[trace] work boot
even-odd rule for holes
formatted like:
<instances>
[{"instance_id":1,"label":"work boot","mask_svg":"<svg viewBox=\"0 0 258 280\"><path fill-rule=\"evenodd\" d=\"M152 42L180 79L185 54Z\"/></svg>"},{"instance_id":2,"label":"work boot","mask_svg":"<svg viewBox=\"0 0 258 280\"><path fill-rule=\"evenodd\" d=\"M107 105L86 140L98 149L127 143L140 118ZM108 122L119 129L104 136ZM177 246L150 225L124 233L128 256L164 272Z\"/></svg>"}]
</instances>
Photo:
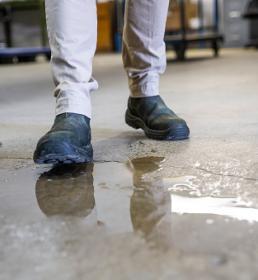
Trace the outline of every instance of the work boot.
<instances>
[{"instance_id":1,"label":"work boot","mask_svg":"<svg viewBox=\"0 0 258 280\"><path fill-rule=\"evenodd\" d=\"M64 113L57 116L55 120L54 124L49 132L40 139L37 145L36 149L34 153L34 159L35 163L42 164L62 164L81 163L85 163L92 162L93 158L93 151L91 143L91 138L90 119L87 117L79 114L71 113Z\"/></svg>"},{"instance_id":2,"label":"work boot","mask_svg":"<svg viewBox=\"0 0 258 280\"><path fill-rule=\"evenodd\" d=\"M158 140L181 140L189 138L190 131L185 121L177 116L172 110L168 108L160 96L150 96L152 97L134 98L129 98L128 102L128 106L125 119L127 124L132 127L136 129L143 129L147 137Z\"/></svg>"}]
</instances>

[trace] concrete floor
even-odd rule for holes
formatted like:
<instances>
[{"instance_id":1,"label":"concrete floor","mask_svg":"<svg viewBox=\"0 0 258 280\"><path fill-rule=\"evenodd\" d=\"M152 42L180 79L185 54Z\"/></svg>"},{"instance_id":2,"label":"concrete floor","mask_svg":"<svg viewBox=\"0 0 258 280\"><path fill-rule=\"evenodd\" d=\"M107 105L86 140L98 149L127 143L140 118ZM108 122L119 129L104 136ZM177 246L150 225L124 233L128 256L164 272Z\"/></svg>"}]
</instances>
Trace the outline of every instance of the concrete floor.
<instances>
[{"instance_id":1,"label":"concrete floor","mask_svg":"<svg viewBox=\"0 0 258 280\"><path fill-rule=\"evenodd\" d=\"M31 159L37 140L50 126L54 116L54 103L49 65L44 62L33 64L0 67L0 176L0 280L51 279L212 279L258 279L258 115L258 51L224 50L220 59L212 59L206 52L190 53L191 59L184 63L169 62L166 74L162 76L161 94L170 106L181 116L187 120L191 129L191 139L183 142L159 142L146 139L142 132L132 130L125 125L123 119L128 93L127 84L120 57L116 55L100 55L96 57L94 75L99 80L101 89L93 95L94 116L93 120L94 166L73 166L68 169L35 166Z\"/></svg>"}]
</instances>

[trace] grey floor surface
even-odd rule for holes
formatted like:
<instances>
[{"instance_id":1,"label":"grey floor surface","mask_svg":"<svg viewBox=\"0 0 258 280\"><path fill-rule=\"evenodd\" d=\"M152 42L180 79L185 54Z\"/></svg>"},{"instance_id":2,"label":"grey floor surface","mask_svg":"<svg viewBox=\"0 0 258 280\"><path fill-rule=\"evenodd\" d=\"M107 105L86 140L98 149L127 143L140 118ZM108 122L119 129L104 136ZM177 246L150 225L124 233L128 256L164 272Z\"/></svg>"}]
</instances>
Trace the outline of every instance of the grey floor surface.
<instances>
[{"instance_id":1,"label":"grey floor surface","mask_svg":"<svg viewBox=\"0 0 258 280\"><path fill-rule=\"evenodd\" d=\"M242 50L225 50L219 59L214 59L205 52L190 53L191 59L183 63L169 62L167 70L161 79L161 94L169 105L181 116L186 119L191 129L191 139L180 142L159 142L146 139L141 131L134 131L124 124L124 115L128 94L127 82L119 55L97 55L94 64L94 76L99 80L100 88L92 97L94 112L92 123L94 151L94 165L84 166L75 166L70 169L54 169L50 166L35 166L32 161L32 154L39 137L49 129L54 117L54 100L52 96L53 87L48 63L42 61L35 64L0 66L0 252L0 279L38 280L47 279L194 279L257 279L258 275L258 80L258 52Z\"/></svg>"}]
</instances>

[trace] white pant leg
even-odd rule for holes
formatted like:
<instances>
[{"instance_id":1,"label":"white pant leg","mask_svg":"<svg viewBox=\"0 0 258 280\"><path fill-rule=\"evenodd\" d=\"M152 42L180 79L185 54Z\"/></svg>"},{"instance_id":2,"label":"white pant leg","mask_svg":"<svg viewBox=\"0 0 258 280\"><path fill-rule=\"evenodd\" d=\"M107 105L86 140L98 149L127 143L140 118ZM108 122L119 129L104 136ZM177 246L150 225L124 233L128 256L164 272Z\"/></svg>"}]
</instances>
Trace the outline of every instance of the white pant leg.
<instances>
[{"instance_id":1,"label":"white pant leg","mask_svg":"<svg viewBox=\"0 0 258 280\"><path fill-rule=\"evenodd\" d=\"M49 38L52 55L51 61L54 80L56 87L55 92L55 96L57 100L56 111L56 115L67 112L82 114L91 117L91 106L90 93L98 87L97 82L92 77L92 62L96 48L97 32L96 0L46 0L46 9Z\"/></svg>"},{"instance_id":2,"label":"white pant leg","mask_svg":"<svg viewBox=\"0 0 258 280\"><path fill-rule=\"evenodd\" d=\"M166 56L164 38L165 28L168 10L169 0L127 0L125 16L125 23L123 41L123 56L124 66L127 72L129 80L129 85L132 97L142 97L159 95L159 84L160 74L164 73L166 66Z\"/></svg>"}]
</instances>

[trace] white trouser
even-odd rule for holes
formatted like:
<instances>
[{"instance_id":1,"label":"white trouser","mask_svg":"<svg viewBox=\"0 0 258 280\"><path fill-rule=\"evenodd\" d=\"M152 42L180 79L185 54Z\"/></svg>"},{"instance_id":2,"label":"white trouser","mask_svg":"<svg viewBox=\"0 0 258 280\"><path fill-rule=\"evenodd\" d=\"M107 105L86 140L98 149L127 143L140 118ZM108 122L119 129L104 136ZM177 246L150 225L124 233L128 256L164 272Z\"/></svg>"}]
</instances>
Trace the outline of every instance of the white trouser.
<instances>
[{"instance_id":1,"label":"white trouser","mask_svg":"<svg viewBox=\"0 0 258 280\"><path fill-rule=\"evenodd\" d=\"M91 117L91 106L90 93L98 88L98 84L92 77L92 63L96 48L97 30L96 0L46 0L46 9L49 38L52 55L51 61L54 80L56 86L55 95L57 100L56 115L67 112L82 114ZM159 94L159 75L165 71L166 65L166 59L164 39L165 26L168 8L169 0L127 0L125 16L125 23L123 41L123 56L124 66L128 74L129 84L132 97L139 97L154 96Z\"/></svg>"}]
</instances>

